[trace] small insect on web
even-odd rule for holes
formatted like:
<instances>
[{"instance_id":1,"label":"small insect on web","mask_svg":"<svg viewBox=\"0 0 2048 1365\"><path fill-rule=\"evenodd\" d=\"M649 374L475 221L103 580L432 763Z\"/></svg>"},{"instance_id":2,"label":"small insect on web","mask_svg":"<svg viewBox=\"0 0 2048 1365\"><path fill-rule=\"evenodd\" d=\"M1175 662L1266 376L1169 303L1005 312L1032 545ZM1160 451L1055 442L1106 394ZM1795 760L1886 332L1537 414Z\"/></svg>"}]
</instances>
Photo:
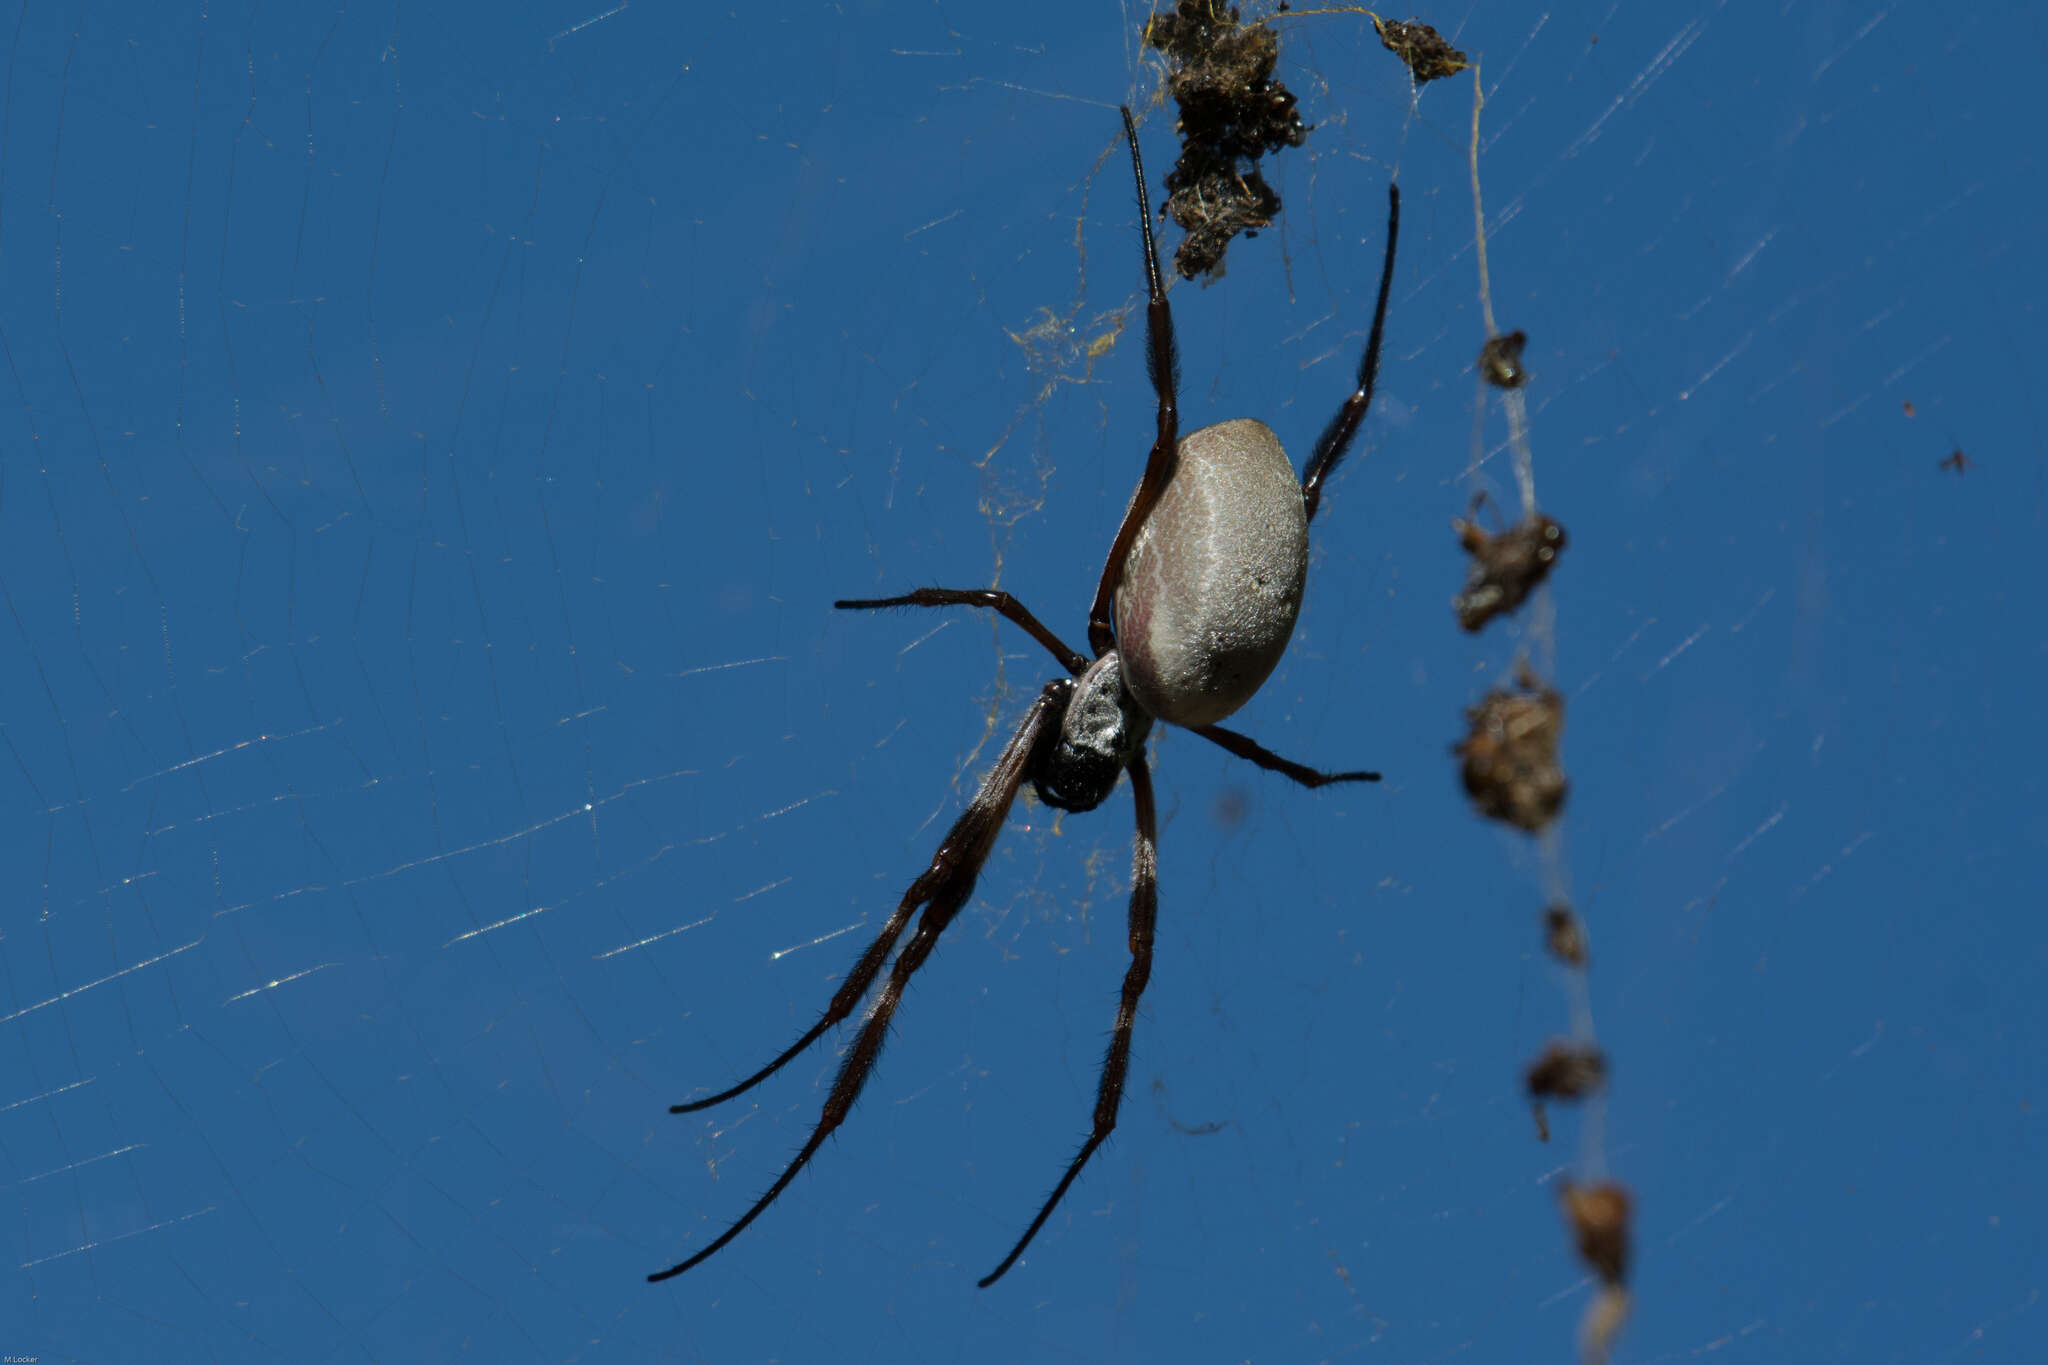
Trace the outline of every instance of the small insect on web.
<instances>
[{"instance_id":1,"label":"small insect on web","mask_svg":"<svg viewBox=\"0 0 2048 1365\"><path fill-rule=\"evenodd\" d=\"M1143 475L1102 568L1087 627L1092 659L1069 647L1014 597L1001 590L926 588L896 597L837 601L837 609L969 606L995 610L1042 645L1067 672L1044 686L968 804L811 1029L753 1075L707 1098L673 1106L671 1113L694 1113L739 1096L770 1077L851 1015L882 979L808 1139L769 1189L713 1242L648 1280L660 1282L692 1269L729 1244L779 1197L846 1117L871 1075L906 987L968 900L1015 797L1027 778L1046 804L1078 813L1099 807L1128 773L1137 823L1129 917L1130 962L1101 1074L1090 1134L1007 1257L979 1283L985 1288L1011 1270L1115 1126L1127 1076L1137 1007L1150 976L1157 903L1157 816L1145 745L1155 721L1181 725L1229 752L1308 787L1379 780L1374 771L1323 772L1278 756L1249 737L1218 724L1250 700L1278 664L1293 633L1308 573L1308 532L1327 480L1345 456L1373 400L1394 262L1400 203L1398 186L1390 183L1387 237L1373 321L1353 390L1321 434L1299 481L1275 434L1259 420L1237 419L1179 435L1176 341L1151 227L1151 213L1134 123L1127 108L1122 116L1135 176L1147 293L1148 373L1157 398L1156 436ZM921 906L923 915L899 954L891 955Z\"/></svg>"}]
</instances>

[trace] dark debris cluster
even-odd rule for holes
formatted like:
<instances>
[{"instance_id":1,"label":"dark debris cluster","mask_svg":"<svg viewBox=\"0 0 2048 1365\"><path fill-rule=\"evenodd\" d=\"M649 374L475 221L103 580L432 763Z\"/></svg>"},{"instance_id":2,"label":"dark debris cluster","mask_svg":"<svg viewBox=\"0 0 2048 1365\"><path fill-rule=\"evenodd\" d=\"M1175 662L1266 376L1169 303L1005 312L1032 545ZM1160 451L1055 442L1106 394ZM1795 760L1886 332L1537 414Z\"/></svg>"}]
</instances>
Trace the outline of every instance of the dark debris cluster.
<instances>
[{"instance_id":1,"label":"dark debris cluster","mask_svg":"<svg viewBox=\"0 0 2048 1365\"><path fill-rule=\"evenodd\" d=\"M1468 709L1468 735L1457 746L1465 789L1483 815L1534 833L1545 829L1562 809L1569 786L1557 756L1562 733L1564 705L1562 695L1525 672L1516 689L1493 688L1478 706Z\"/></svg>"},{"instance_id":2,"label":"dark debris cluster","mask_svg":"<svg viewBox=\"0 0 2048 1365\"><path fill-rule=\"evenodd\" d=\"M1587 962L1587 952L1583 925L1569 905L1557 902L1544 910L1545 937L1546 949L1557 963L1569 967L1584 967Z\"/></svg>"},{"instance_id":3,"label":"dark debris cluster","mask_svg":"<svg viewBox=\"0 0 2048 1365\"><path fill-rule=\"evenodd\" d=\"M1528 1092L1533 1099L1580 1099L1599 1089L1606 1079L1606 1056L1596 1047L1552 1040L1538 1059L1528 1067L1525 1078Z\"/></svg>"},{"instance_id":4,"label":"dark debris cluster","mask_svg":"<svg viewBox=\"0 0 2048 1365\"><path fill-rule=\"evenodd\" d=\"M1496 687L1466 713L1467 735L1455 745L1465 789L1481 815L1536 835L1548 830L1562 809L1570 787L1559 757L1565 707L1562 695L1522 657L1513 687ZM1461 626L1470 633L1519 608L1549 574L1568 539L1562 525L1527 505L1519 523L1493 534L1475 521L1483 493L1453 526L1469 561L1464 589L1452 599ZM1631 1255L1632 1195L1618 1181L1562 1182L1558 1195L1580 1259L1602 1282L1581 1323L1581 1359L1588 1365L1604 1365L1631 1307L1626 1283ZM1581 1010L1575 1038L1550 1040L1522 1077L1540 1141L1550 1142L1549 1103L1579 1101L1600 1094L1608 1083L1608 1062ZM1419 84L1463 69L1467 61L1427 25L1376 22L1384 44L1402 54ZM1583 993L1588 956L1585 926L1569 903L1559 898L1542 910L1544 945L1550 957L1577 979L1572 990ZM1475 361L1483 383L1508 392L1523 389L1531 380L1523 361L1528 335L1517 330L1488 336ZM1518 399L1507 403L1514 423L1525 421ZM1595 1144L1586 1149L1595 1170L1601 1165Z\"/></svg>"},{"instance_id":5,"label":"dark debris cluster","mask_svg":"<svg viewBox=\"0 0 2048 1365\"><path fill-rule=\"evenodd\" d=\"M1470 66L1465 53L1451 46L1431 25L1412 21L1389 21L1375 19L1375 26L1384 47L1396 53L1407 66L1418 86L1453 74Z\"/></svg>"},{"instance_id":6,"label":"dark debris cluster","mask_svg":"<svg viewBox=\"0 0 2048 1365\"><path fill-rule=\"evenodd\" d=\"M1615 1183L1589 1185L1565 1184L1561 1197L1582 1259L1607 1285L1618 1286L1625 1282L1629 1256L1629 1226L1632 1201L1626 1189Z\"/></svg>"},{"instance_id":7,"label":"dark debris cluster","mask_svg":"<svg viewBox=\"0 0 2048 1365\"><path fill-rule=\"evenodd\" d=\"M1265 23L1241 24L1236 7L1218 7L1205 0L1178 0L1173 12L1148 15L1143 38L1171 61L1168 88L1178 107L1182 153L1164 181L1168 194L1163 210L1186 234L1175 254L1175 266L1183 278L1220 274L1227 245L1240 233L1249 236L1270 225L1282 203L1260 172L1259 161L1264 154L1302 145L1308 132L1298 113L1296 96L1275 78L1279 51L1277 34Z\"/></svg>"},{"instance_id":8,"label":"dark debris cluster","mask_svg":"<svg viewBox=\"0 0 2048 1365\"><path fill-rule=\"evenodd\" d=\"M1174 258L1181 277L1219 276L1231 240L1268 228L1281 210L1281 199L1263 177L1259 162L1264 155L1303 145L1310 130L1298 112L1296 96L1276 76L1279 54L1278 34L1267 21L1242 22L1239 9L1216 0L1175 0L1172 9L1147 15L1141 40L1168 57L1167 87L1178 108L1182 153L1164 182L1168 195L1162 211L1184 230ZM1383 46L1405 62L1417 86L1465 70L1470 62L1429 24L1372 19Z\"/></svg>"},{"instance_id":9,"label":"dark debris cluster","mask_svg":"<svg viewBox=\"0 0 2048 1365\"><path fill-rule=\"evenodd\" d=\"M1599 1090L1606 1081L1606 1057L1600 1049L1590 1044L1579 1044L1553 1039L1541 1056L1526 1069L1525 1082L1540 1140L1547 1143L1551 1137L1545 1105L1547 1100L1577 1101Z\"/></svg>"},{"instance_id":10,"label":"dark debris cluster","mask_svg":"<svg viewBox=\"0 0 2048 1365\"><path fill-rule=\"evenodd\" d=\"M1527 340L1526 332L1517 330L1509 333L1492 337L1482 346L1477 362L1480 372L1489 384L1504 389L1518 389L1526 385L1528 376L1521 359Z\"/></svg>"},{"instance_id":11,"label":"dark debris cluster","mask_svg":"<svg viewBox=\"0 0 2048 1365\"><path fill-rule=\"evenodd\" d=\"M1562 525L1547 516L1532 514L1500 534L1490 534L1471 519L1454 519L1453 527L1471 561L1464 590L1452 599L1462 627L1469 632L1477 632L1498 615L1514 611L1547 576L1568 539Z\"/></svg>"}]
</instances>

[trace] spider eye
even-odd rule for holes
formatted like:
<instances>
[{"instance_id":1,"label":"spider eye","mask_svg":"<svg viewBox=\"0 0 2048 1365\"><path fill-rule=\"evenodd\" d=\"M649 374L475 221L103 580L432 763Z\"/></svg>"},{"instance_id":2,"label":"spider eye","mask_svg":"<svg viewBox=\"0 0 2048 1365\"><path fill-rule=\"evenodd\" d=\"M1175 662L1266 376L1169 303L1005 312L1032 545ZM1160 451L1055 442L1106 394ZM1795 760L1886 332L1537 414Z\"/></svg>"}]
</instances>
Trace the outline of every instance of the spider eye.
<instances>
[{"instance_id":1,"label":"spider eye","mask_svg":"<svg viewBox=\"0 0 2048 1365\"><path fill-rule=\"evenodd\" d=\"M1055 739L1041 753L1030 775L1039 798L1048 805L1075 812L1093 810L1110 796L1123 769L1139 751L1153 722L1126 689L1119 656L1113 650L1090 666L1075 684Z\"/></svg>"}]
</instances>

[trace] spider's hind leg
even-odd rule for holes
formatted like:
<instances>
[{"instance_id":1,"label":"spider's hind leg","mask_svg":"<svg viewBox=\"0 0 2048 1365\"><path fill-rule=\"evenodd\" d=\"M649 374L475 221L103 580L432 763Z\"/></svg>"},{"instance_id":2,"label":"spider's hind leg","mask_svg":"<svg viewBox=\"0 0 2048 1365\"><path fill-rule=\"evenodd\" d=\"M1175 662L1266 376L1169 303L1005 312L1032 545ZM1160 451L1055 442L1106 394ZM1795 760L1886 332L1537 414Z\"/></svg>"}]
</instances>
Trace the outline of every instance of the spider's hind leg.
<instances>
[{"instance_id":1,"label":"spider's hind leg","mask_svg":"<svg viewBox=\"0 0 2048 1365\"><path fill-rule=\"evenodd\" d=\"M1279 756L1245 735L1218 725L1196 727L1193 732L1233 754L1269 771L1277 772L1301 785L1313 789L1336 783L1381 781L1381 773L1364 770L1335 773L1322 772Z\"/></svg>"},{"instance_id":2,"label":"spider's hind leg","mask_svg":"<svg viewBox=\"0 0 2048 1365\"><path fill-rule=\"evenodd\" d=\"M882 609L909 606L969 605L995 610L1030 634L1072 675L1080 675L1089 661L1067 645L1008 592L995 589L962 589L924 588L895 597L876 599L841 599L834 602L835 609L850 610Z\"/></svg>"}]
</instances>

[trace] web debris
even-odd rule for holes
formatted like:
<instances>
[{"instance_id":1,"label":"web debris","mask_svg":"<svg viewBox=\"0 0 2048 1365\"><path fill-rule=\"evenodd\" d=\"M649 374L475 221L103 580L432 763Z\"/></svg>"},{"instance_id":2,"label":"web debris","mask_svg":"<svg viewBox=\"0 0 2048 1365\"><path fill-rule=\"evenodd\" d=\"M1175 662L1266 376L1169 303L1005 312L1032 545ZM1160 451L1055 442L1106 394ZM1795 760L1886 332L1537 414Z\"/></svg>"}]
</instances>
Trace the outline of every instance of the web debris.
<instances>
[{"instance_id":1,"label":"web debris","mask_svg":"<svg viewBox=\"0 0 2048 1365\"><path fill-rule=\"evenodd\" d=\"M1168 196L1162 208L1186 233L1175 254L1175 267L1184 279L1222 276L1225 251L1236 235L1255 236L1280 212L1281 199L1263 178L1258 162L1266 153L1303 145L1309 130L1299 117L1296 96L1275 78L1279 50L1277 34L1263 20L1242 26L1237 8L1217 9L1207 0L1177 0L1173 13L1150 13L1143 28L1143 41L1168 57L1167 87L1178 107L1182 153L1164 181Z\"/></svg>"},{"instance_id":2,"label":"web debris","mask_svg":"<svg viewBox=\"0 0 2048 1365\"><path fill-rule=\"evenodd\" d=\"M1527 632L1542 668L1518 648L1512 688L1496 688L1467 713L1468 734L1454 749L1462 762L1464 784L1480 814L1536 836L1547 905L1542 915L1547 950L1561 971L1572 1023L1570 1038L1552 1040L1524 1074L1539 1139L1550 1141L1547 1101L1587 1101L1576 1178L1564 1181L1559 1197L1580 1258L1603 1285L1580 1322L1580 1351L1588 1365L1604 1363L1629 1313L1628 1281L1633 1195L1606 1173L1603 1140L1608 1062L1595 1034L1590 1007L1586 929L1571 906L1561 833L1554 826L1570 788L1557 752L1563 725L1564 698L1544 675L1556 675L1555 612L1544 583L1567 539L1561 525L1538 511L1522 357L1525 332L1500 333L1493 313L1478 162L1484 89L1475 63L1469 156L1480 295L1486 339L1476 359L1481 421L1488 386L1499 392L1507 419L1521 506L1521 522L1501 534L1488 534L1469 519L1452 524L1472 562L1464 590L1452 599L1462 628L1475 634L1497 617L1517 611L1534 591L1539 596ZM1482 443L1475 422L1473 471ZM1483 491L1473 499L1471 517L1485 497Z\"/></svg>"},{"instance_id":3,"label":"web debris","mask_svg":"<svg viewBox=\"0 0 2048 1365\"><path fill-rule=\"evenodd\" d=\"M1174 256L1181 278L1221 277L1229 243L1240 234L1253 238L1278 216L1283 203L1260 171L1262 156L1304 144L1311 129L1300 120L1297 97L1277 76L1279 37L1265 18L1243 24L1237 6L1220 6L1213 0L1176 0L1171 12L1148 13L1140 40L1167 58L1166 87L1178 106L1182 153L1164 182L1168 194L1161 211L1186 233ZM1294 12L1281 0L1271 18L1361 14L1371 20L1384 48L1396 54L1409 69L1415 88L1465 69L1469 60L1426 23L1388 20L1368 9L1348 5Z\"/></svg>"}]
</instances>

